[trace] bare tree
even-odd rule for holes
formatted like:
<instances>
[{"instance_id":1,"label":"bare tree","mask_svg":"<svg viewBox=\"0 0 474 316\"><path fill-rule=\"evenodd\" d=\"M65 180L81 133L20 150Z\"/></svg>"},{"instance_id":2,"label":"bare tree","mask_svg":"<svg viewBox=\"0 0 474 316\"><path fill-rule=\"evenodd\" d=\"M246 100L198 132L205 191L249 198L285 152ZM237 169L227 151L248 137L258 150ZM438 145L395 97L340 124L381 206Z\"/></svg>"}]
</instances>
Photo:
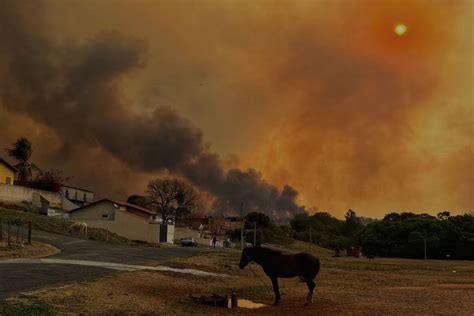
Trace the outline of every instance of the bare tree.
<instances>
[{"instance_id":1,"label":"bare tree","mask_svg":"<svg viewBox=\"0 0 474 316\"><path fill-rule=\"evenodd\" d=\"M151 181L148 185L146 193L147 207L158 212L161 216L164 223L172 222L173 223L191 213L196 208L197 202L197 195L195 191L192 187L181 181L176 179L157 179Z\"/></svg>"}]
</instances>

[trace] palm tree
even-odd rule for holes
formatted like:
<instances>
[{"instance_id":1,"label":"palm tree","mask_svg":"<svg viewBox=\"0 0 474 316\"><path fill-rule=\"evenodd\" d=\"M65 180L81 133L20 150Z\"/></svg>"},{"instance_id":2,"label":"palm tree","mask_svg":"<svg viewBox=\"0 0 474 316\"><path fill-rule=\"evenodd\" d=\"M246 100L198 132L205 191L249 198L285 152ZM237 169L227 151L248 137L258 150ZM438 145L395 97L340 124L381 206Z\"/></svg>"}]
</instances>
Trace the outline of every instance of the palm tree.
<instances>
[{"instance_id":1,"label":"palm tree","mask_svg":"<svg viewBox=\"0 0 474 316\"><path fill-rule=\"evenodd\" d=\"M26 138L22 137L12 144L13 147L9 149L5 149L9 156L17 160L19 162L15 167L19 170L18 177L18 182L28 182L32 180L32 170L40 171L38 167L37 167L29 161L32 154L32 145L30 141Z\"/></svg>"}]
</instances>

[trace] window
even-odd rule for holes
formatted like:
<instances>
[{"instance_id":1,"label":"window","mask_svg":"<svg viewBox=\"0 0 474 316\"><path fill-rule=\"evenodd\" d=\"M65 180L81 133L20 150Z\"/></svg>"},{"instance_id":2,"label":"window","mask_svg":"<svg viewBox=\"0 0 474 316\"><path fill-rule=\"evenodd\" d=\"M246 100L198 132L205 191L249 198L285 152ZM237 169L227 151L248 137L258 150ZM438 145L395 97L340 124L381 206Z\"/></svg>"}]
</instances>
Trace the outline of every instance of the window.
<instances>
[{"instance_id":1,"label":"window","mask_svg":"<svg viewBox=\"0 0 474 316\"><path fill-rule=\"evenodd\" d=\"M108 219L109 218L109 214L102 214L102 218L107 218Z\"/></svg>"},{"instance_id":2,"label":"window","mask_svg":"<svg viewBox=\"0 0 474 316\"><path fill-rule=\"evenodd\" d=\"M6 177L6 183L7 185L11 185L11 177Z\"/></svg>"},{"instance_id":3,"label":"window","mask_svg":"<svg viewBox=\"0 0 474 316\"><path fill-rule=\"evenodd\" d=\"M67 188L66 191L66 198L69 199L69 192Z\"/></svg>"},{"instance_id":4,"label":"window","mask_svg":"<svg viewBox=\"0 0 474 316\"><path fill-rule=\"evenodd\" d=\"M84 197L83 201L86 202L87 201L86 197L86 193L84 193Z\"/></svg>"}]
</instances>

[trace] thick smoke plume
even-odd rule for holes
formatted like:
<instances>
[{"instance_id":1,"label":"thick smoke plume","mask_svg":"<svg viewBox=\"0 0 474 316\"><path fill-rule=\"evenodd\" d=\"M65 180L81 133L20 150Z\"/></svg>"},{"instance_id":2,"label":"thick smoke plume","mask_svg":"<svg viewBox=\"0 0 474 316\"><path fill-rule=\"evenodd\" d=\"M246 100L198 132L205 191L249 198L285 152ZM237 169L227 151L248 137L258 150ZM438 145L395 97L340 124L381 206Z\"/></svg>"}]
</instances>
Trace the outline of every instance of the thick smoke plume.
<instances>
[{"instance_id":1,"label":"thick smoke plume","mask_svg":"<svg viewBox=\"0 0 474 316\"><path fill-rule=\"evenodd\" d=\"M342 217L349 207L366 216L382 216L388 211L405 210L435 213L446 210L459 214L473 208L474 200L472 70L472 22L474 15L473 1L414 0L410 1L303 1L283 0L272 2L194 0L178 1L69 1L26 1L0 1L0 95L0 148L8 147L19 135L29 137L34 143L33 161L46 168L61 168L75 183L116 199L141 192L150 178L174 175L185 178L203 190L203 196L219 211L239 210L242 199L246 210L258 208L268 213L284 214L299 211L295 200ZM393 32L394 25L401 22L407 25L407 33L400 37ZM284 188L288 182L298 188L299 196L292 188ZM239 160L228 156L237 152Z\"/></svg>"},{"instance_id":2,"label":"thick smoke plume","mask_svg":"<svg viewBox=\"0 0 474 316\"><path fill-rule=\"evenodd\" d=\"M214 207L219 212L230 213L240 207L241 200L245 203L246 211L261 211L278 218L284 219L295 213L305 210L295 202L299 193L288 185L281 190L264 180L261 174L253 169L246 171L237 169L225 170L220 157L211 151L204 141L201 130L170 107L157 107L149 113L134 114L129 110L130 104L123 92L127 78L146 64L147 45L144 41L123 36L116 32L101 32L84 42L69 41L60 43L50 40L42 31L41 21L31 18L39 13L42 7L35 3L2 1L0 5L0 37L2 44L0 51L0 93L3 105L7 111L24 115L52 130L61 141L60 156L65 157L80 154L89 160L88 151L97 148L101 148L137 172L147 172L154 173L164 171L186 178L200 188L215 196ZM74 148L81 148L80 153Z\"/></svg>"}]
</instances>

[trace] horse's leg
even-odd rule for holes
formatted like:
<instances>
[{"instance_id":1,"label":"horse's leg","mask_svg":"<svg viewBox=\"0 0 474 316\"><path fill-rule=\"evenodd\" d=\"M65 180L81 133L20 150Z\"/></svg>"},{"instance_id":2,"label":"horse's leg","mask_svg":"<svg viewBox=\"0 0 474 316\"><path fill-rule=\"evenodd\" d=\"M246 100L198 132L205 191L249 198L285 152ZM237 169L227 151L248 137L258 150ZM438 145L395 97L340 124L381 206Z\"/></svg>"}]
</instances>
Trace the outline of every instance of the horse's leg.
<instances>
[{"instance_id":1,"label":"horse's leg","mask_svg":"<svg viewBox=\"0 0 474 316\"><path fill-rule=\"evenodd\" d=\"M274 304L276 305L279 304L281 299L279 289L278 278L276 277L271 277L271 279L275 295L275 300Z\"/></svg>"},{"instance_id":2,"label":"horse's leg","mask_svg":"<svg viewBox=\"0 0 474 316\"><path fill-rule=\"evenodd\" d=\"M313 302L313 292L316 285L313 280L309 279L306 280L306 281L308 288L309 291L307 297L307 301L306 303L308 304Z\"/></svg>"}]
</instances>

